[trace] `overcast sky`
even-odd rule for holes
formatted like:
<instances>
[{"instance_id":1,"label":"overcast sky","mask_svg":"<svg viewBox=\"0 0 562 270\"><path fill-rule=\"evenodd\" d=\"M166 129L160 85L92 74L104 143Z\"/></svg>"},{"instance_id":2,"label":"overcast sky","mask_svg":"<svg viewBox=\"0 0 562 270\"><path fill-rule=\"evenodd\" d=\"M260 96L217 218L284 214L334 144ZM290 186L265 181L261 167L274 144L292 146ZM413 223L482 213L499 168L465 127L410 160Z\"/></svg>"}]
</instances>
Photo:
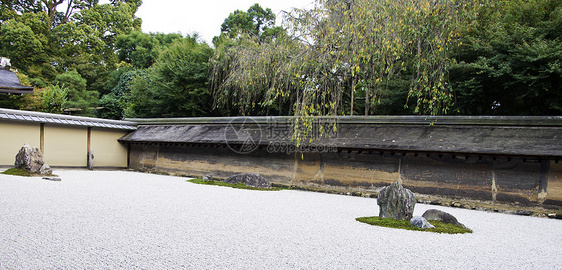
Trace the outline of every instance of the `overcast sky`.
<instances>
[{"instance_id":1,"label":"overcast sky","mask_svg":"<svg viewBox=\"0 0 562 270\"><path fill-rule=\"evenodd\" d=\"M279 19L283 16L279 13L283 10L289 10L292 8L302 8L311 7L312 0L143 0L143 3L135 15L143 19L142 29L144 33L153 32L190 34L196 32L210 45L212 45L212 38L219 35L221 25L226 17L232 12L238 9L246 12L248 8L255 3L259 3L264 8L271 8Z\"/></svg>"}]
</instances>

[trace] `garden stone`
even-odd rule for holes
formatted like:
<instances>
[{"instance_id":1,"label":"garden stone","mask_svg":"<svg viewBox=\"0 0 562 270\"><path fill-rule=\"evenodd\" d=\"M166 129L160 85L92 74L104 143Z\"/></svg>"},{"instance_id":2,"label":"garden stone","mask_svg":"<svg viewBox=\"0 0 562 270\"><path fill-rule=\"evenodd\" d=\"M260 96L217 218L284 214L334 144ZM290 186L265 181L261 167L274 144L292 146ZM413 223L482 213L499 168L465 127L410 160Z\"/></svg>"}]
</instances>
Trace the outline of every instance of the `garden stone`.
<instances>
[{"instance_id":1,"label":"garden stone","mask_svg":"<svg viewBox=\"0 0 562 270\"><path fill-rule=\"evenodd\" d=\"M433 228L435 227L427 221L424 217L418 216L414 216L410 221L410 223L414 226L422 229Z\"/></svg>"},{"instance_id":2,"label":"garden stone","mask_svg":"<svg viewBox=\"0 0 562 270\"><path fill-rule=\"evenodd\" d=\"M52 175L52 171L53 172L50 166L46 164L42 164L44 165L40 168L39 173L43 175Z\"/></svg>"},{"instance_id":3,"label":"garden stone","mask_svg":"<svg viewBox=\"0 0 562 270\"><path fill-rule=\"evenodd\" d=\"M383 188L379 193L377 203L380 208L379 213L379 217L384 218L393 218L399 220L409 220L412 218L415 205L416 202L414 193L411 190L404 188L400 182L396 182L388 186Z\"/></svg>"},{"instance_id":4,"label":"garden stone","mask_svg":"<svg viewBox=\"0 0 562 270\"><path fill-rule=\"evenodd\" d=\"M271 188L271 185L269 181L262 176L256 173L244 173L246 174L242 174L234 175L229 177L222 181L224 182L232 184L242 183L248 186L250 186L260 188Z\"/></svg>"},{"instance_id":5,"label":"garden stone","mask_svg":"<svg viewBox=\"0 0 562 270\"><path fill-rule=\"evenodd\" d=\"M422 215L425 219L430 220L435 220L450 224L457 225L465 227L463 224L459 223L457 219L452 215L446 212L440 210L434 209L429 209Z\"/></svg>"},{"instance_id":6,"label":"garden stone","mask_svg":"<svg viewBox=\"0 0 562 270\"><path fill-rule=\"evenodd\" d=\"M61 180L61 178L55 177L43 177L42 179L51 181L55 181L60 182Z\"/></svg>"},{"instance_id":7,"label":"garden stone","mask_svg":"<svg viewBox=\"0 0 562 270\"><path fill-rule=\"evenodd\" d=\"M94 168L94 154L93 150L89 150L87 156L87 167L89 170L93 170Z\"/></svg>"},{"instance_id":8,"label":"garden stone","mask_svg":"<svg viewBox=\"0 0 562 270\"><path fill-rule=\"evenodd\" d=\"M21 148L16 156L14 164L16 168L26 170L30 172L35 173L40 172L40 171L44 164L44 157L42 152L37 148L31 147L26 142L22 148Z\"/></svg>"}]
</instances>

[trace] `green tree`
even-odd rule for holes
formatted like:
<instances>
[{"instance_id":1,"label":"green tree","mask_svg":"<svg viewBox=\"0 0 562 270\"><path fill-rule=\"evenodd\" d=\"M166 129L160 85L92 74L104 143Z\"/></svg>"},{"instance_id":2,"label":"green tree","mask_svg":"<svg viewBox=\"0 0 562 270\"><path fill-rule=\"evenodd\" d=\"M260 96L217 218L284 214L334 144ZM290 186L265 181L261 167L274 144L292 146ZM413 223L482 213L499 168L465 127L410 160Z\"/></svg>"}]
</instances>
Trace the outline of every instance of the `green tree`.
<instances>
[{"instance_id":1,"label":"green tree","mask_svg":"<svg viewBox=\"0 0 562 270\"><path fill-rule=\"evenodd\" d=\"M48 18L45 13L27 13L12 19L2 22L0 30L0 55L14 60L13 66L19 69L26 71L33 67L38 67L49 61L49 54L52 53L49 42L50 34L48 24Z\"/></svg>"},{"instance_id":2,"label":"green tree","mask_svg":"<svg viewBox=\"0 0 562 270\"><path fill-rule=\"evenodd\" d=\"M99 93L95 91L87 91L87 82L77 71L73 69L62 74L56 76L55 80L55 84L62 88L67 89L67 100L64 104L64 109L79 109L78 114L83 115L92 116L93 112L91 111L91 107L95 107L98 102L98 97Z\"/></svg>"},{"instance_id":3,"label":"green tree","mask_svg":"<svg viewBox=\"0 0 562 270\"><path fill-rule=\"evenodd\" d=\"M211 101L207 84L207 77L209 69L209 59L212 54L212 49L205 43L198 43L194 37L188 37L180 41L177 41L162 51L154 65L149 69L147 76L137 76L131 83L131 104L127 110L128 116L155 117L201 116L208 116L211 112Z\"/></svg>"},{"instance_id":4,"label":"green tree","mask_svg":"<svg viewBox=\"0 0 562 270\"><path fill-rule=\"evenodd\" d=\"M121 119L124 117L127 106L131 101L131 84L136 77L146 75L148 71L147 69L133 70L126 68L122 68L113 73L114 76L119 76L118 80L115 84L110 93L105 95L100 99L99 106L102 107L98 112L98 116L102 118L115 119Z\"/></svg>"},{"instance_id":5,"label":"green tree","mask_svg":"<svg viewBox=\"0 0 562 270\"><path fill-rule=\"evenodd\" d=\"M41 99L40 111L50 113L62 113L67 98L68 92L68 88L62 88L56 84L55 86L51 86L46 88L40 92L40 101Z\"/></svg>"},{"instance_id":6,"label":"green tree","mask_svg":"<svg viewBox=\"0 0 562 270\"><path fill-rule=\"evenodd\" d=\"M280 36L270 42L263 43L249 35L244 36L244 41L217 48L213 62L212 86L220 105L231 103L237 104L242 114L254 112L256 106L269 107L289 99L293 106L291 113L300 116L336 115L354 114L357 109L356 99L362 100L365 115L371 114L377 105L384 102L381 98L404 98L402 105L406 104L408 97L416 104L410 109L416 113L442 114L448 113L453 101L453 97L448 81L447 70L453 62L449 54L458 44L458 34L462 28L466 13L472 6L451 0L437 2L428 0L421 1L367 0L348 1L320 0L315 8L308 10L295 10L285 22L289 34Z\"/></svg>"},{"instance_id":7,"label":"green tree","mask_svg":"<svg viewBox=\"0 0 562 270\"><path fill-rule=\"evenodd\" d=\"M268 38L274 38L284 31L282 27L275 26L276 17L270 8L263 9L258 3L253 5L246 11L237 10L229 14L229 15L224 21L221 26L221 35L212 39L216 47L219 43L224 42L224 39L232 39L240 37L243 34L249 34L258 37L262 41Z\"/></svg>"},{"instance_id":8,"label":"green tree","mask_svg":"<svg viewBox=\"0 0 562 270\"><path fill-rule=\"evenodd\" d=\"M457 56L458 64L451 70L457 98L457 113L463 114L490 115L562 115L562 88L561 84L562 66L562 0L540 0L528 1L516 0L514 1L484 1L477 11L478 15L462 37L463 44Z\"/></svg>"},{"instance_id":9,"label":"green tree","mask_svg":"<svg viewBox=\"0 0 562 270\"><path fill-rule=\"evenodd\" d=\"M117 36L115 45L118 50L118 56L120 61L126 62L137 68L147 68L152 65L158 56L159 50L159 41L154 36L138 31L134 31L131 33Z\"/></svg>"}]
</instances>

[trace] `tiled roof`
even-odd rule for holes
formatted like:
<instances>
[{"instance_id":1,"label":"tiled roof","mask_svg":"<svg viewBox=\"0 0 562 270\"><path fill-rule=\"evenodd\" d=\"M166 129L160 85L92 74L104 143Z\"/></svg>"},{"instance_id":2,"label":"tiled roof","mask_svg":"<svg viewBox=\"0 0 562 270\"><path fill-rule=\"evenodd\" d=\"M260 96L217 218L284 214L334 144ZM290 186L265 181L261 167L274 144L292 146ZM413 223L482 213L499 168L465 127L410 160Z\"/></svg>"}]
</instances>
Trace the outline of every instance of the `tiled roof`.
<instances>
[{"instance_id":1,"label":"tiled roof","mask_svg":"<svg viewBox=\"0 0 562 270\"><path fill-rule=\"evenodd\" d=\"M16 110L6 109L0 108L0 120L8 120L41 123L46 123L78 126L116 129L129 130L136 130L136 123L128 121L111 120L95 118L64 115Z\"/></svg>"},{"instance_id":2,"label":"tiled roof","mask_svg":"<svg viewBox=\"0 0 562 270\"><path fill-rule=\"evenodd\" d=\"M34 87L21 85L19 79L15 73L11 71L7 70L1 70L0 68L0 93L11 93L18 94L29 93L33 93L33 88Z\"/></svg>"},{"instance_id":3,"label":"tiled roof","mask_svg":"<svg viewBox=\"0 0 562 270\"><path fill-rule=\"evenodd\" d=\"M562 157L562 117L472 117L466 116L440 117L432 122L422 117L403 117L399 116L377 117L340 117L333 119L336 126L328 136L316 136L312 142L306 140L302 143L302 147L333 146L342 151L383 151L405 153L443 153L455 155L481 155L523 157L533 157L557 159ZM286 146L295 144L291 139L293 129L291 118L277 117L267 118L239 117L240 118L168 119L131 119L139 124L137 131L128 134L119 140L125 143L135 143L223 145L245 145L249 139L261 148L278 145Z\"/></svg>"}]
</instances>

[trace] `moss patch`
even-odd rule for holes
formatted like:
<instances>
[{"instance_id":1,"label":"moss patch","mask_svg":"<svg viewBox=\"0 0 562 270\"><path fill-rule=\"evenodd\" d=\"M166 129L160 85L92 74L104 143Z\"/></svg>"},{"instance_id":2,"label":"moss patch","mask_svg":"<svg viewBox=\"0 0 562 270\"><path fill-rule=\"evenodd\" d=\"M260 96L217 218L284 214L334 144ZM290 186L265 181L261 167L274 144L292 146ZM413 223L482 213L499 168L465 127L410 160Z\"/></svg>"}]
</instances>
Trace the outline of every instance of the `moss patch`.
<instances>
[{"instance_id":1,"label":"moss patch","mask_svg":"<svg viewBox=\"0 0 562 270\"><path fill-rule=\"evenodd\" d=\"M27 177L34 176L32 173L26 170L14 168L11 168L7 170L1 173L1 174L19 176L25 176Z\"/></svg>"},{"instance_id":2,"label":"moss patch","mask_svg":"<svg viewBox=\"0 0 562 270\"><path fill-rule=\"evenodd\" d=\"M46 175L37 173L32 173L28 171L27 170L14 168L10 168L5 171L0 173L1 174L17 176L31 177L50 176L57 176L53 174Z\"/></svg>"},{"instance_id":3,"label":"moss patch","mask_svg":"<svg viewBox=\"0 0 562 270\"><path fill-rule=\"evenodd\" d=\"M190 183L209 185L222 186L235 188L240 189L254 190L269 191L277 191L283 189L281 188L273 188L267 189L248 186L242 183L232 184L220 181L216 181L212 180L208 181L204 181L201 179L193 179L191 180L187 180L187 182L192 182Z\"/></svg>"},{"instance_id":4,"label":"moss patch","mask_svg":"<svg viewBox=\"0 0 562 270\"><path fill-rule=\"evenodd\" d=\"M374 216L375 217L364 217L356 218L357 221L365 223L376 226L409 230L418 231L425 231L438 233L457 234L468 233L472 233L472 230L465 228L461 226L450 224L432 220L428 221L430 223L435 226L435 228L423 229L413 226L409 221L403 220L399 220L388 218L382 218Z\"/></svg>"}]
</instances>

